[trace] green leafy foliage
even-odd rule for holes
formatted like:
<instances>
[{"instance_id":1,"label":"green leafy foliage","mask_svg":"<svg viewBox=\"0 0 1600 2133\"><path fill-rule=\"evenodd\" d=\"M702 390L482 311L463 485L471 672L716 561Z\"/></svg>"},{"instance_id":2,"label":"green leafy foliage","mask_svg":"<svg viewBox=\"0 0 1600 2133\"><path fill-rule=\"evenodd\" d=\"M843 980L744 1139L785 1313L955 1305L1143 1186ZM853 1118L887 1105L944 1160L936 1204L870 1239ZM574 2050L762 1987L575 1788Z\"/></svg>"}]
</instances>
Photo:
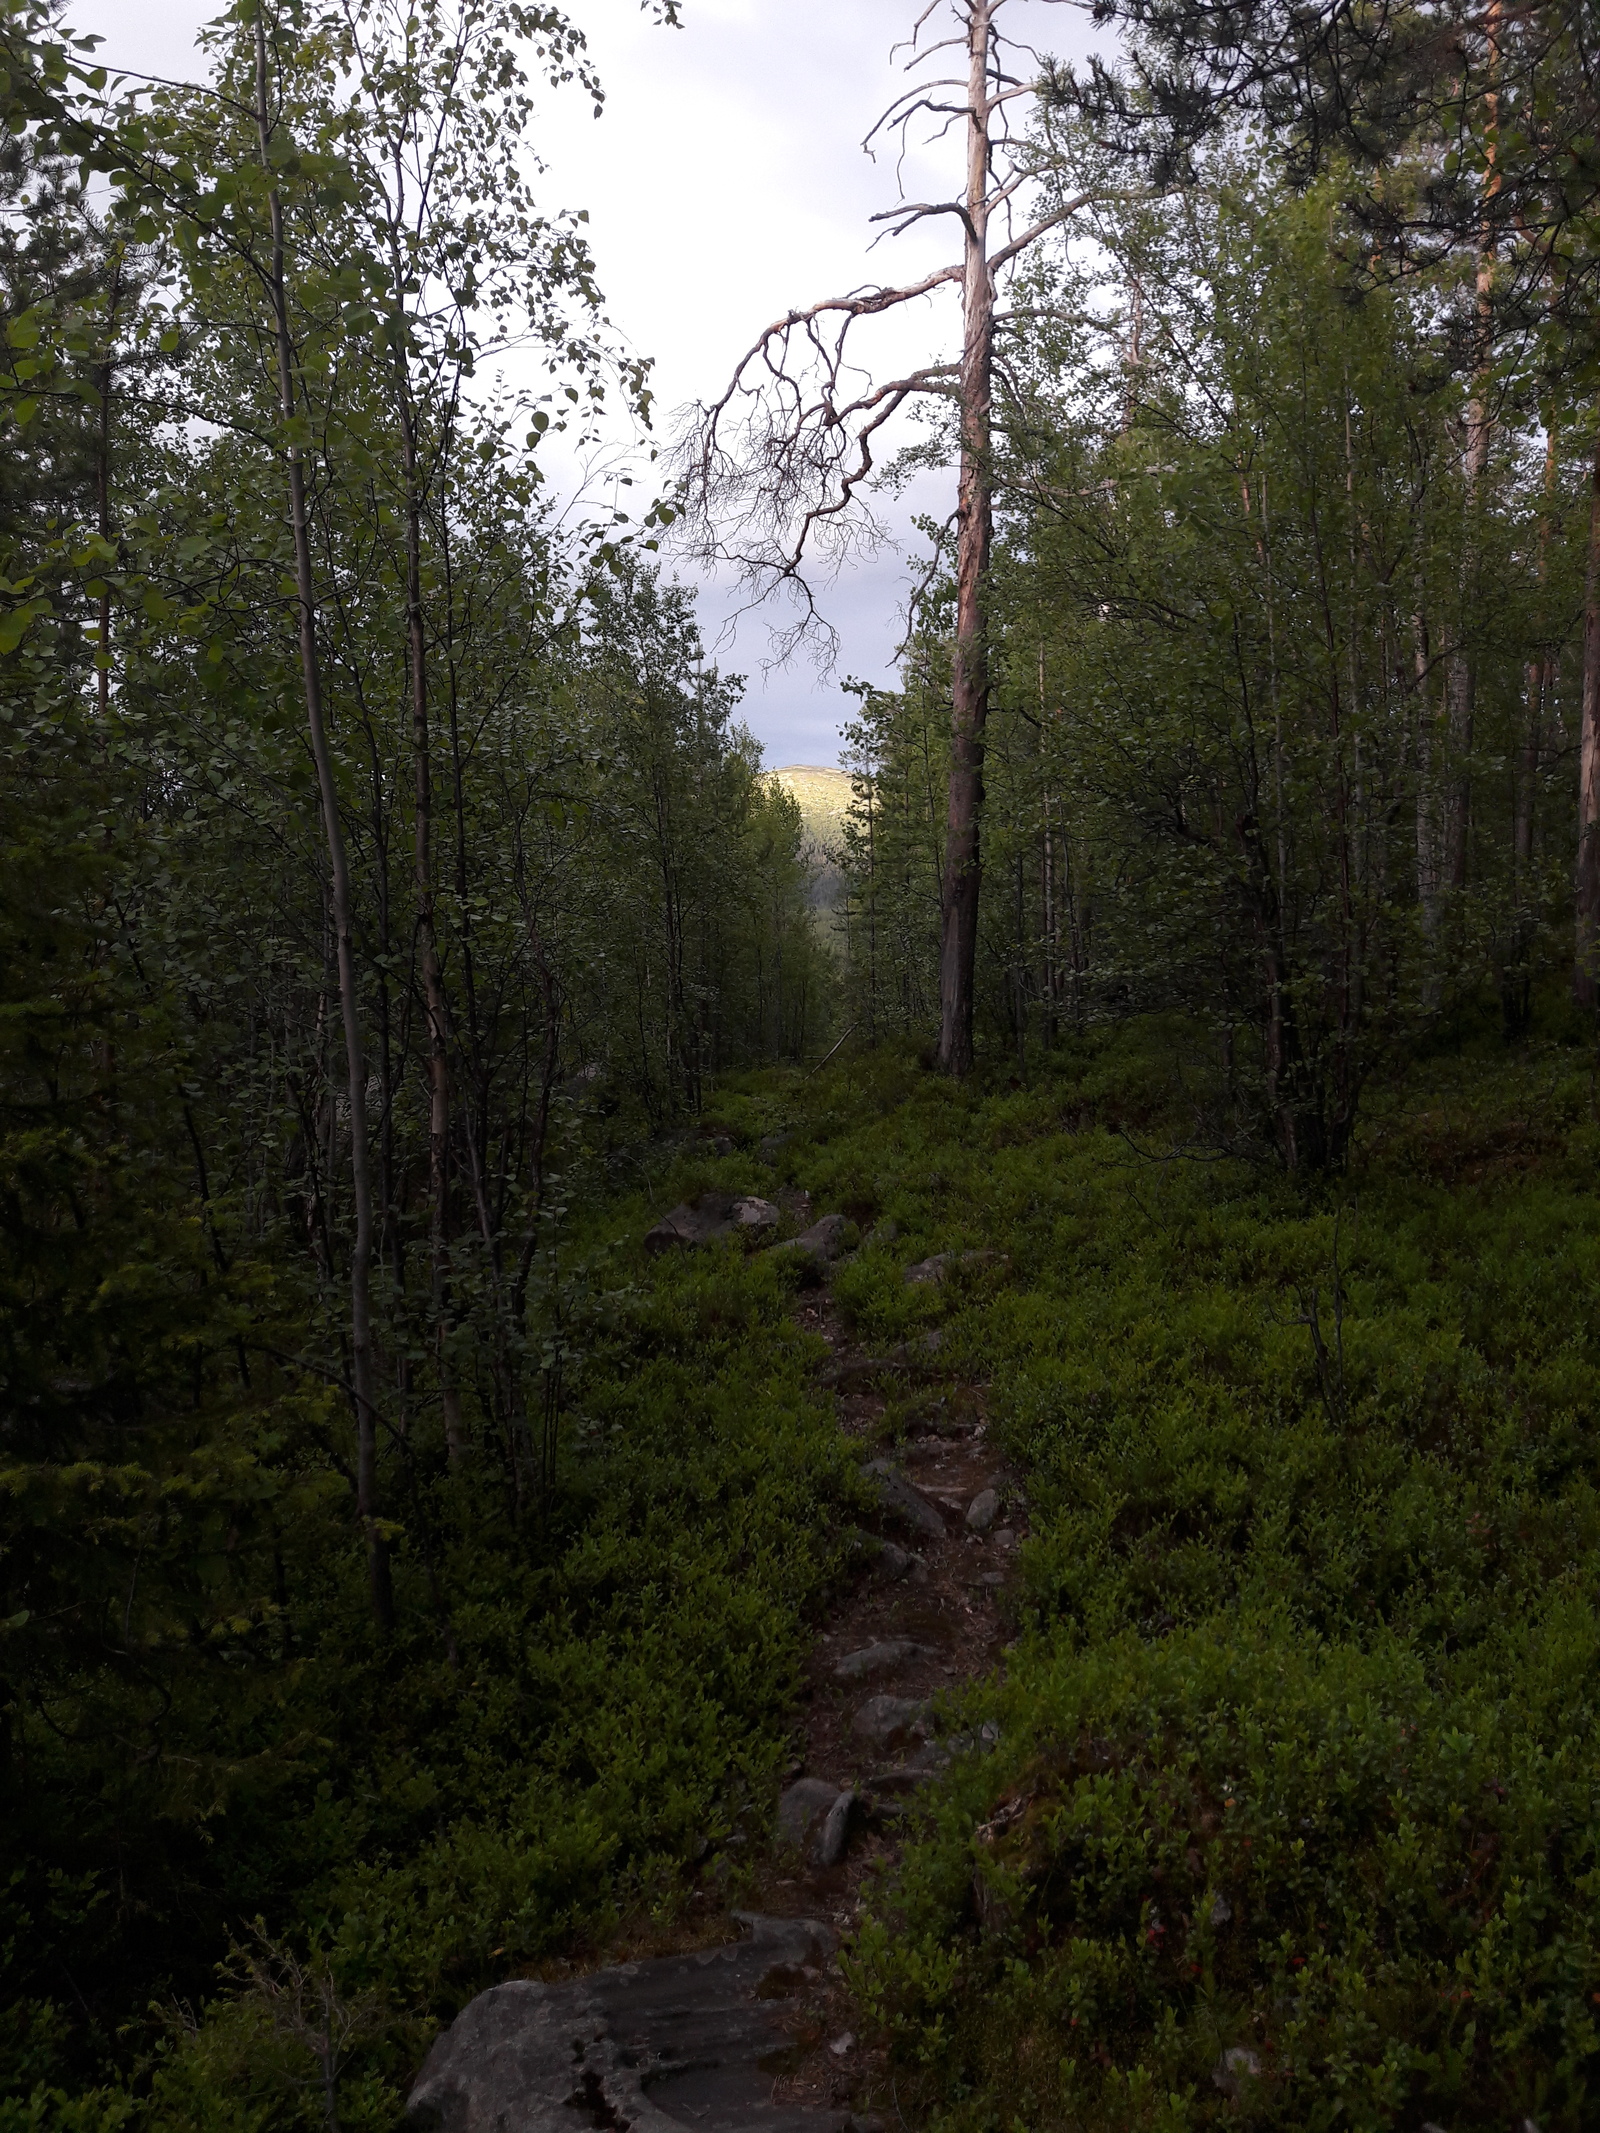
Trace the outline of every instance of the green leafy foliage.
<instances>
[{"instance_id":1,"label":"green leafy foliage","mask_svg":"<svg viewBox=\"0 0 1600 2133\"><path fill-rule=\"evenodd\" d=\"M1595 1135L1587 1079L1560 1050L1420 1067L1385 1095L1339 1192L1309 1200L1259 1170L1174 1149L1159 1116L1159 1074L1172 1033L1155 1027L1026 1091L979 1096L882 1077L856 1098L880 1116L834 1137L809 1173L895 1217L903 1236L840 1274L838 1289L877 1339L939 1314L951 1365L978 1374L1033 1506L1007 1673L950 1714L957 1729L999 1726L995 1752L961 1759L852 1953L855 1984L903 2063L901 2095L949 2128L1259 2126L1586 2124L1600 2044L1594 1879L1600 1823L1592 1676L1600 1503L1592 1430ZM952 1247L991 1251L952 1300L905 1288L895 1262Z\"/></svg>"}]
</instances>

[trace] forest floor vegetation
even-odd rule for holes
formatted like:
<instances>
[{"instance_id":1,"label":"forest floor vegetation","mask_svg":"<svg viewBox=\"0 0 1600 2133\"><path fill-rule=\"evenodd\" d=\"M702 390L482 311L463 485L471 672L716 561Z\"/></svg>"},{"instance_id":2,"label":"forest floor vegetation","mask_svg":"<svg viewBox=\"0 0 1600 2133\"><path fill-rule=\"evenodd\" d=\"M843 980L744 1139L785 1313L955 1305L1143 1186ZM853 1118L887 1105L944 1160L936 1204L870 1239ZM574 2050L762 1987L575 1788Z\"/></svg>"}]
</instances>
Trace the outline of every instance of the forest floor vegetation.
<instances>
[{"instance_id":1,"label":"forest floor vegetation","mask_svg":"<svg viewBox=\"0 0 1600 2133\"><path fill-rule=\"evenodd\" d=\"M70 1740L32 1778L33 1822L11 1851L3 2128L256 2127L392 2125L430 2036L484 1985L717 1939L737 1909L829 1906L845 1947L802 2041L821 2053L846 2023L861 2042L823 2063L833 2096L944 2133L1070 2128L1587 2126L1600 2088L1600 1760L1593 1689L1600 1652L1600 1466L1593 1437L1600 1129L1589 1053L1555 1043L1436 1055L1373 1092L1348 1173L1314 1186L1182 1142L1169 1031L1149 1023L1019 1075L958 1087L889 1052L730 1081L637 1187L575 1208L572 1241L595 1293L550 1504L524 1527L436 1507L434 1557L396 1520L402 1632L383 1650L362 1629L361 1563L308 1517L297 1544L328 1586L212 1728L218 1810L201 1824L139 1827L110 1770ZM953 1755L818 1881L771 1843L778 1792L804 1772L846 1784L858 1763L831 1668L854 1636L917 1635L915 1613L935 1614L912 1686ZM795 1256L726 1246L648 1258L642 1235L674 1198L711 1190L778 1197L790 1224L836 1210L855 1227L824 1289ZM932 1588L874 1582L876 1503L862 1461L886 1453L953 1510ZM969 1537L954 1501L995 1480L1004 1515ZM895 1354L926 1366L851 1377L838 1360ZM905 1278L940 1253L942 1279Z\"/></svg>"},{"instance_id":2,"label":"forest floor vegetation","mask_svg":"<svg viewBox=\"0 0 1600 2133\"><path fill-rule=\"evenodd\" d=\"M925 1082L830 1136L808 1167L808 1183L899 1223L893 1254L863 1252L835 1283L839 1304L879 1342L903 1337L935 1308L895 1264L936 1248L998 1255L937 1297L946 1366L974 1382L1031 1503L1007 1664L951 1704L949 1730L999 1745L955 1760L869 1907L845 1961L859 2004L886 2041L906 2122L968 2133L1044 2128L1538 2126L1545 2133L1592 2122L1600 2041L1600 1764L1593 1697L1600 1546L1593 1404L1600 1136L1589 1056L1556 1046L1430 1058L1375 1094L1348 1173L1314 1188L1175 1144L1149 1029L1030 1087L971 1092Z\"/></svg>"}]
</instances>

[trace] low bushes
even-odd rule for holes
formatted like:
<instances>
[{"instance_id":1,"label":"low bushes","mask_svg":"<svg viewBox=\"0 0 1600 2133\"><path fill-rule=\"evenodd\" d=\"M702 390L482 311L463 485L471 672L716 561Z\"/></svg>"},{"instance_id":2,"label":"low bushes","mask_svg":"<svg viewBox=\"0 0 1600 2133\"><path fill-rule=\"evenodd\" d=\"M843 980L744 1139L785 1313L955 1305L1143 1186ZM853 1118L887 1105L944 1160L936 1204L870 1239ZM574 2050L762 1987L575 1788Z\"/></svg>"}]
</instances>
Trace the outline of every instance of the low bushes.
<instances>
[{"instance_id":1,"label":"low bushes","mask_svg":"<svg viewBox=\"0 0 1600 2133\"><path fill-rule=\"evenodd\" d=\"M950 1359L976 1379L1032 1498L1015 1647L1004 1684L977 1690L960 1722L998 1721L1001 1752L957 1770L858 1939L853 1975L894 2052L901 2104L948 2133L1240 2125L1341 2128L1588 2125L1600 2094L1595 1912L1600 1771L1592 1703L1600 1565L1600 1459L1594 1435L1600 1211L1588 1083L1560 1050L1432 1063L1378 1101L1351 1174L1311 1194L1233 1162L1175 1151L1150 1119L1122 1128L1112 1047L1050 1084L993 1095L916 1092L868 1134L843 1132L818 1160L833 1177L864 1169L904 1233L895 1255L981 1245L1009 1261L934 1303L905 1291L886 1255L866 1254L839 1282L866 1323L889 1333L937 1309Z\"/></svg>"}]
</instances>

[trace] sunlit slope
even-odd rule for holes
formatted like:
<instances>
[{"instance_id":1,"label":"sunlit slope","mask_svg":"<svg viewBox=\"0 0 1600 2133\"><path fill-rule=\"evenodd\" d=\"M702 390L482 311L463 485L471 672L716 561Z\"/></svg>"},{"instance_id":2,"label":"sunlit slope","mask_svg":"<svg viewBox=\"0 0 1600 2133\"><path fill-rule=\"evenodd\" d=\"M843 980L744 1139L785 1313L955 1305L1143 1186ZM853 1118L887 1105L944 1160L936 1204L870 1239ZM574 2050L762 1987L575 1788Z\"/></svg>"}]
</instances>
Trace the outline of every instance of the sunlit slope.
<instances>
[{"instance_id":1,"label":"sunlit slope","mask_svg":"<svg viewBox=\"0 0 1600 2133\"><path fill-rule=\"evenodd\" d=\"M844 821L853 799L851 778L838 768L807 765L789 765L773 770L772 779L786 788L798 802L802 816L807 856L814 871L810 900L813 910L824 914L836 911L844 897L844 877L835 860L842 842Z\"/></svg>"},{"instance_id":2,"label":"sunlit slope","mask_svg":"<svg viewBox=\"0 0 1600 2133\"><path fill-rule=\"evenodd\" d=\"M843 820L852 802L851 776L838 768L803 765L791 765L776 768L771 775L792 793L799 803L808 837L813 844L826 847L836 846L841 835Z\"/></svg>"}]
</instances>

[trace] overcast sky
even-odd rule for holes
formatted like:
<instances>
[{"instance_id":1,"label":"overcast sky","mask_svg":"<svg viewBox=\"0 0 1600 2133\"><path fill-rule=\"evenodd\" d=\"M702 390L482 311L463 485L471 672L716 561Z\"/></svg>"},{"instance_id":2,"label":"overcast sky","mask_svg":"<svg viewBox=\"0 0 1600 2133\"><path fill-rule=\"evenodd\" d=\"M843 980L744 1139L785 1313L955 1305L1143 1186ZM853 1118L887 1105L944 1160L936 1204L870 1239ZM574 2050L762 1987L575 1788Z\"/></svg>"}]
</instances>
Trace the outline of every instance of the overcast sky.
<instances>
[{"instance_id":1,"label":"overcast sky","mask_svg":"<svg viewBox=\"0 0 1600 2133\"><path fill-rule=\"evenodd\" d=\"M792 305L943 262L950 226L931 224L868 255L871 214L894 200L893 163L864 157L859 142L901 79L888 54L916 12L909 0L685 0L683 29L653 26L633 0L571 0L607 87L606 114L596 122L581 94L547 96L536 141L549 206L586 207L608 311L624 339L653 359L661 430L684 404L714 395L762 325ZM903 556L889 551L858 564L829 587L821 603L843 641L837 674L821 677L804 661L766 673L769 620L760 614L740 618L717 654L723 666L749 675L745 713L774 763L835 761L839 722L849 709L839 678L890 679L908 568ZM216 0L72 0L70 21L105 38L100 57L110 65L175 76L194 73L194 31L217 11ZM884 363L949 351L954 306L925 303L876 329ZM1048 50L1081 51L1086 38L1081 14L1052 0L1012 0L1007 28ZM945 198L960 180L955 142L907 173L907 189L938 184ZM703 594L703 624L712 639L733 605L714 585ZM914 501L923 510L947 510L941 485L927 485Z\"/></svg>"}]
</instances>

